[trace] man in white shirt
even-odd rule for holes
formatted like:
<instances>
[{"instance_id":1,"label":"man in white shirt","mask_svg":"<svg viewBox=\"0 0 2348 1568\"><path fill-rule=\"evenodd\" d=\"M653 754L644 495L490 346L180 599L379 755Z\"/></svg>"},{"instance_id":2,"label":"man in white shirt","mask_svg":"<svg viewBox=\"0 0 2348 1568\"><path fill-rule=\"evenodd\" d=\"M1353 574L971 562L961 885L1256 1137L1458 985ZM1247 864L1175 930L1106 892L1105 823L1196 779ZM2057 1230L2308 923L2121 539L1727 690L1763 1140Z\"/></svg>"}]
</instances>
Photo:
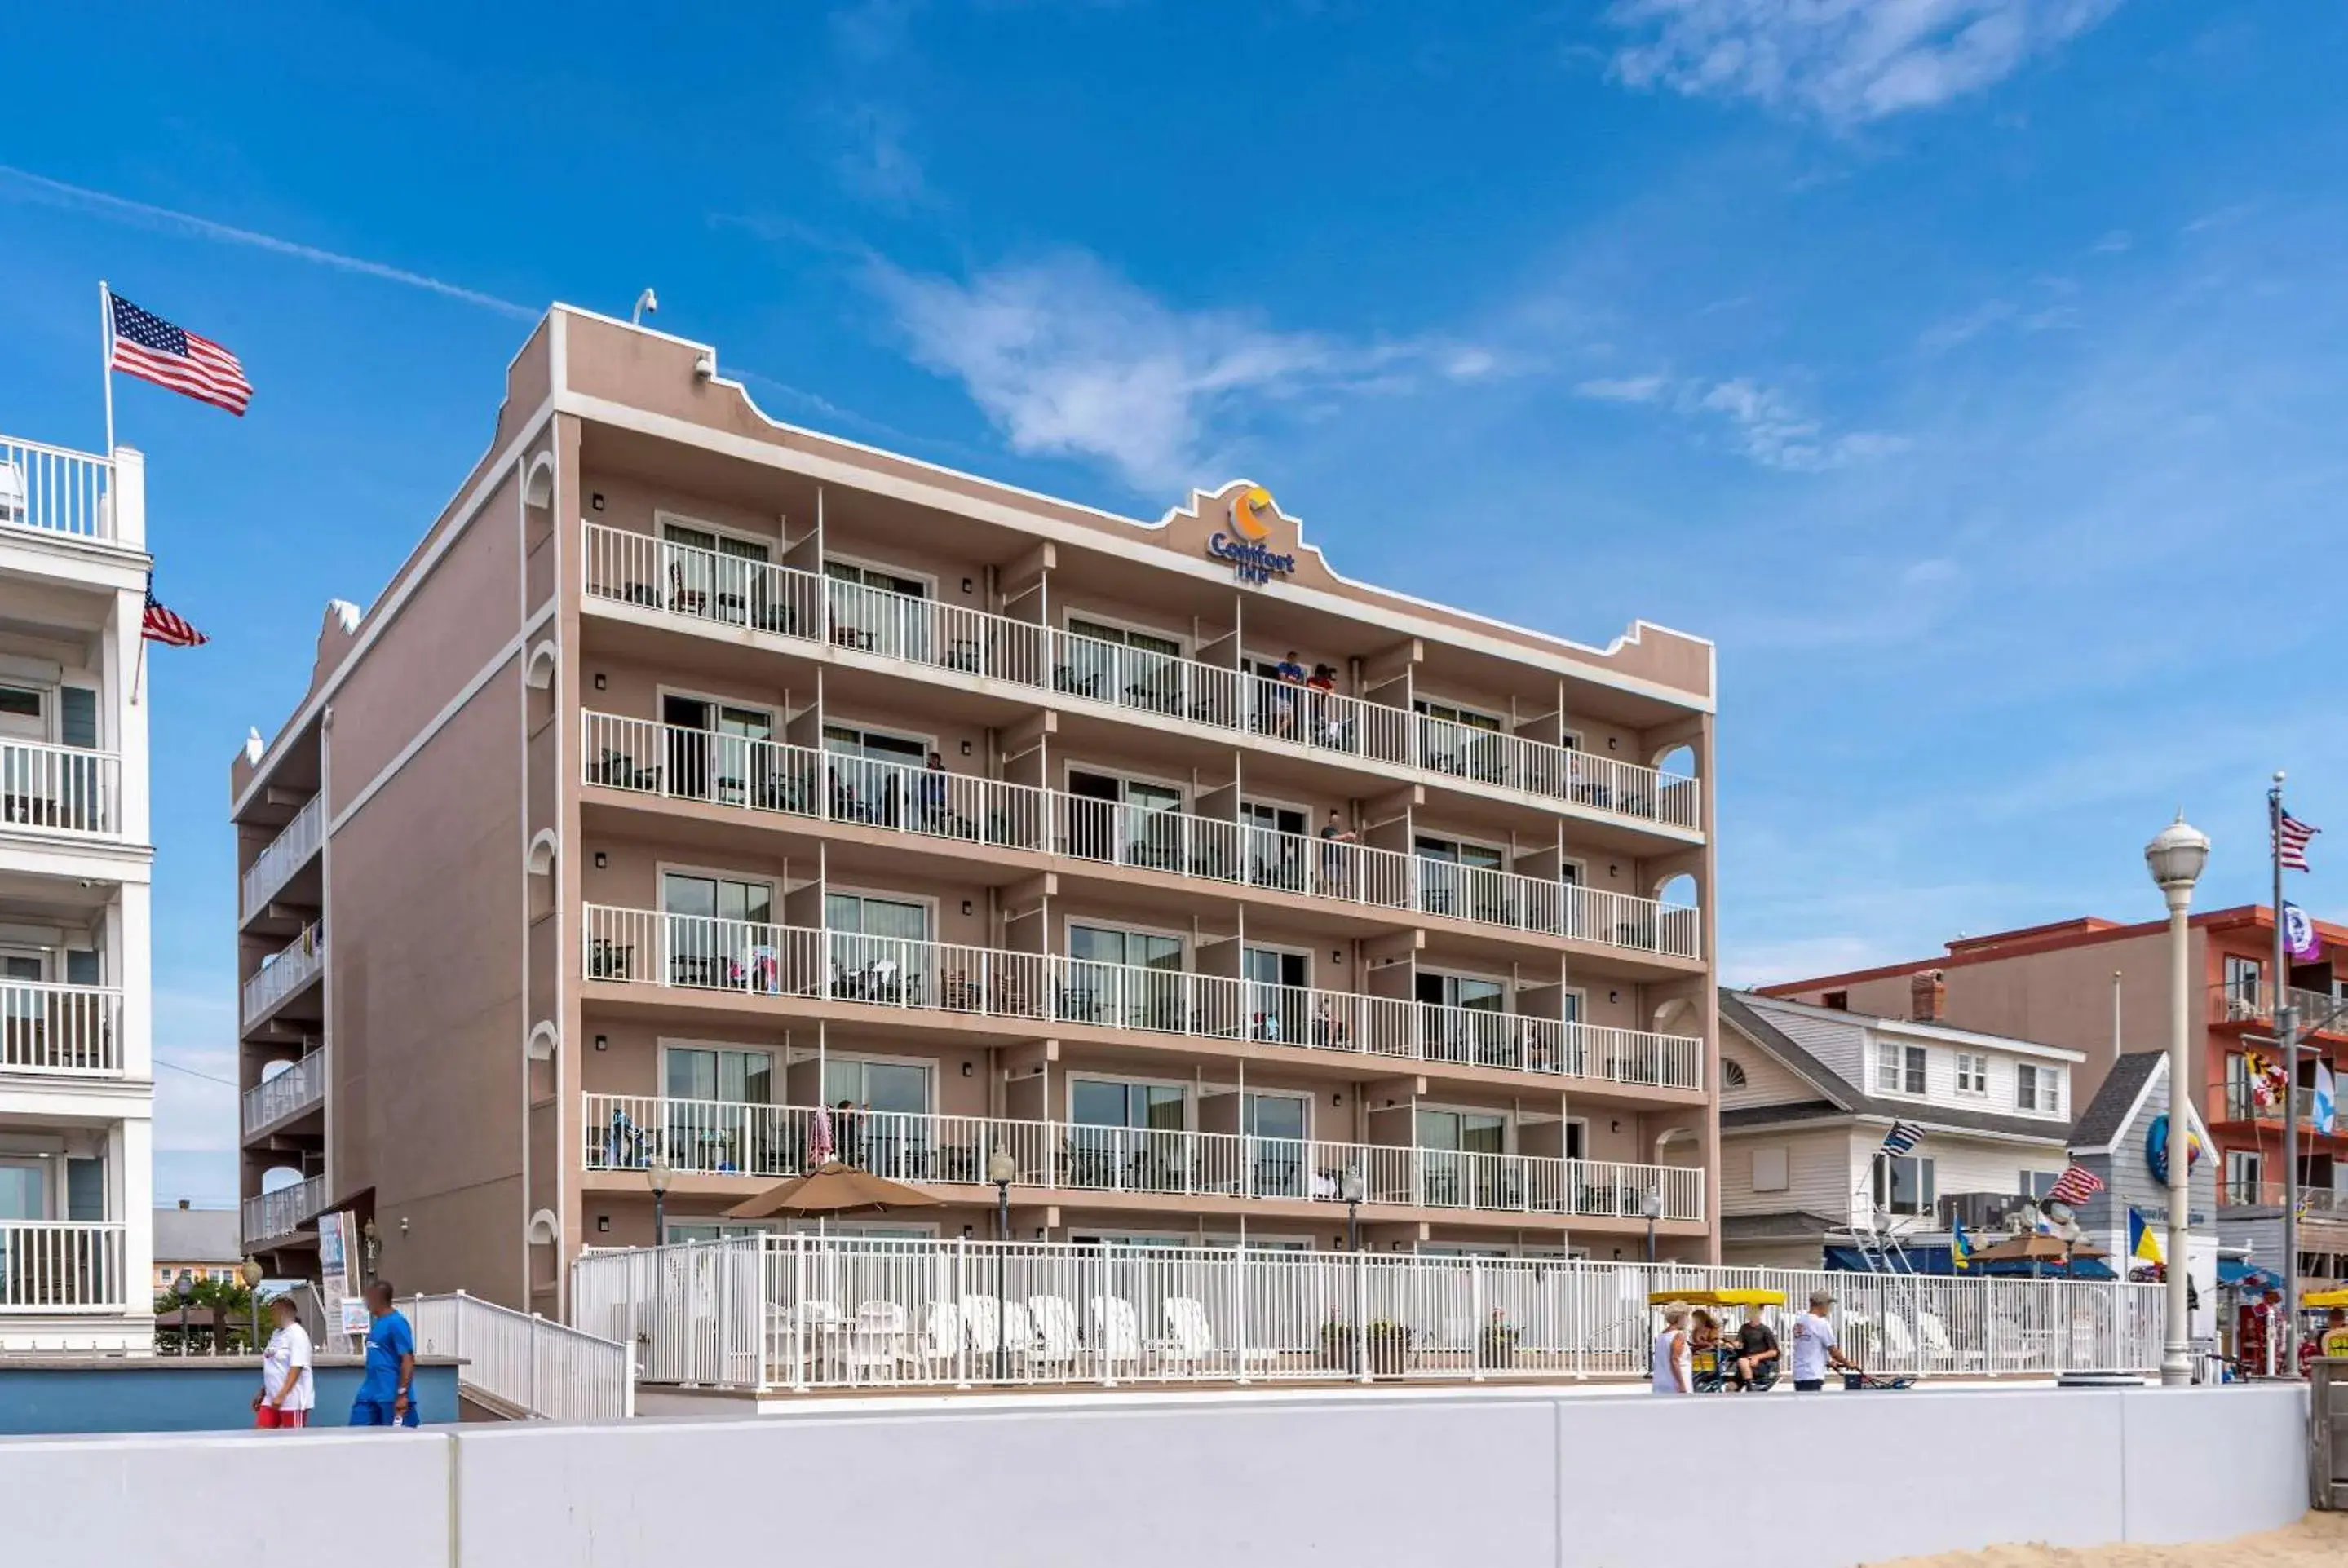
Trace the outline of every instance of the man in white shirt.
<instances>
[{"instance_id":1,"label":"man in white shirt","mask_svg":"<svg viewBox=\"0 0 2348 1568\"><path fill-rule=\"evenodd\" d=\"M274 1327L263 1356L263 1390L254 1402L257 1427L271 1429L304 1429L314 1402L314 1377L312 1342L299 1319L298 1306L291 1294L278 1296L270 1307Z\"/></svg>"},{"instance_id":2,"label":"man in white shirt","mask_svg":"<svg viewBox=\"0 0 2348 1568\"><path fill-rule=\"evenodd\" d=\"M1794 1319L1786 1335L1791 1348L1790 1362L1794 1389L1797 1391L1821 1391L1829 1367L1856 1371L1860 1368L1841 1356L1829 1314L1835 1299L1830 1292L1821 1289L1812 1292L1808 1311Z\"/></svg>"}]
</instances>

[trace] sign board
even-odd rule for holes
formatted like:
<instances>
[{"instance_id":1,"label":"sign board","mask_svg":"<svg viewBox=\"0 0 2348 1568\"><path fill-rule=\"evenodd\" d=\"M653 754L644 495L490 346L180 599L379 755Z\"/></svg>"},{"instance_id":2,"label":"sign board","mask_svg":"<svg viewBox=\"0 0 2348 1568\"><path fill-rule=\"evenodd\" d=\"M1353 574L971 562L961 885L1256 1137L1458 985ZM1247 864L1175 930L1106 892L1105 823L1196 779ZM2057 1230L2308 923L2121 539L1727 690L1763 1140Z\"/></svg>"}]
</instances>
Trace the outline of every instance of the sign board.
<instances>
[{"instance_id":1,"label":"sign board","mask_svg":"<svg viewBox=\"0 0 2348 1568\"><path fill-rule=\"evenodd\" d=\"M329 1329L348 1336L355 1332L364 1334L366 1327L364 1303L360 1307L361 1324L355 1331L348 1327L348 1302L356 1296L356 1279L351 1266L352 1216L348 1211L338 1211L319 1216L320 1295L323 1305L340 1312L340 1320L327 1325Z\"/></svg>"},{"instance_id":2,"label":"sign board","mask_svg":"<svg viewBox=\"0 0 2348 1568\"><path fill-rule=\"evenodd\" d=\"M345 1296L340 1299L339 1325L342 1335L351 1337L363 1337L367 1334L370 1325L370 1316L367 1305L363 1296Z\"/></svg>"},{"instance_id":3,"label":"sign board","mask_svg":"<svg viewBox=\"0 0 2348 1568\"><path fill-rule=\"evenodd\" d=\"M1229 507L1228 528L1211 533L1206 547L1209 555L1231 564L1236 581L1262 586L1277 576L1284 579L1295 571L1296 556L1273 550L1266 542L1272 536L1272 522L1279 514L1267 490L1258 486L1242 488Z\"/></svg>"}]
</instances>

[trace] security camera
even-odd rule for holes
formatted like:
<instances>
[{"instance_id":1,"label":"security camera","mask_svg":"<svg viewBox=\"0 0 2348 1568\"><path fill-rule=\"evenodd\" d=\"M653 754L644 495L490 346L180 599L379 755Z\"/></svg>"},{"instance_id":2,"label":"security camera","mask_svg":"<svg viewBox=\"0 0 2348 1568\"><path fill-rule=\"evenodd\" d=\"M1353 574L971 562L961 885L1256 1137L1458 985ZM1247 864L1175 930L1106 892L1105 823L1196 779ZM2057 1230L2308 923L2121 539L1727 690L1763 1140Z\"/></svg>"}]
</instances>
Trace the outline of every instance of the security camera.
<instances>
[{"instance_id":1,"label":"security camera","mask_svg":"<svg viewBox=\"0 0 2348 1568\"><path fill-rule=\"evenodd\" d=\"M716 367L714 353L705 349L697 354L694 366L694 372L696 378L704 381L715 378Z\"/></svg>"}]
</instances>

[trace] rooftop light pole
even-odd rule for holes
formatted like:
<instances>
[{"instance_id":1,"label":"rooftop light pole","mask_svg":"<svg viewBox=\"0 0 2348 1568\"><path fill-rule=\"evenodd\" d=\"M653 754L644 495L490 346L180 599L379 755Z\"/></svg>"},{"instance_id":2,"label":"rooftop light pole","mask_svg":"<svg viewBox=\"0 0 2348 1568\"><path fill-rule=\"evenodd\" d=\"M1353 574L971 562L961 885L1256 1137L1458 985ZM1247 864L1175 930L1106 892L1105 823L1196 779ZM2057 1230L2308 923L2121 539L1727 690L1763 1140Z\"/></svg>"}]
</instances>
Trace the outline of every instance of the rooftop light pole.
<instances>
[{"instance_id":1,"label":"rooftop light pole","mask_svg":"<svg viewBox=\"0 0 2348 1568\"><path fill-rule=\"evenodd\" d=\"M2148 871L2165 897L2169 916L2170 979L2168 1137L2168 1240L2165 1261L2166 1306L2161 1380L2164 1387L2183 1387L2193 1381L2189 1340L2188 1262L2189 1223L2190 1089L2188 1026L2190 995L2188 911L2193 889L2206 864L2210 845L2208 836L2186 823L2180 810L2175 821L2155 836L2144 850Z\"/></svg>"}]
</instances>

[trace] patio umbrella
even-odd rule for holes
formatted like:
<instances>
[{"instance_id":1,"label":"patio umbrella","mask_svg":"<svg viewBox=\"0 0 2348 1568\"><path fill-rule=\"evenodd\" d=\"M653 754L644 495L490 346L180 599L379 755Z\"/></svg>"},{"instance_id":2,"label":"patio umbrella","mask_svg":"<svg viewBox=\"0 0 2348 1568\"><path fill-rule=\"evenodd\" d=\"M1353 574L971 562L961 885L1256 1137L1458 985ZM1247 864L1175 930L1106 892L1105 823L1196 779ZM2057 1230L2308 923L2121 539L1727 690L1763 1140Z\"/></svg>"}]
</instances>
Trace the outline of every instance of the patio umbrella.
<instances>
[{"instance_id":1,"label":"patio umbrella","mask_svg":"<svg viewBox=\"0 0 2348 1568\"><path fill-rule=\"evenodd\" d=\"M727 1218L751 1219L787 1215L826 1215L942 1205L945 1200L833 1161L825 1163L813 1172L784 1183L726 1211Z\"/></svg>"}]
</instances>

